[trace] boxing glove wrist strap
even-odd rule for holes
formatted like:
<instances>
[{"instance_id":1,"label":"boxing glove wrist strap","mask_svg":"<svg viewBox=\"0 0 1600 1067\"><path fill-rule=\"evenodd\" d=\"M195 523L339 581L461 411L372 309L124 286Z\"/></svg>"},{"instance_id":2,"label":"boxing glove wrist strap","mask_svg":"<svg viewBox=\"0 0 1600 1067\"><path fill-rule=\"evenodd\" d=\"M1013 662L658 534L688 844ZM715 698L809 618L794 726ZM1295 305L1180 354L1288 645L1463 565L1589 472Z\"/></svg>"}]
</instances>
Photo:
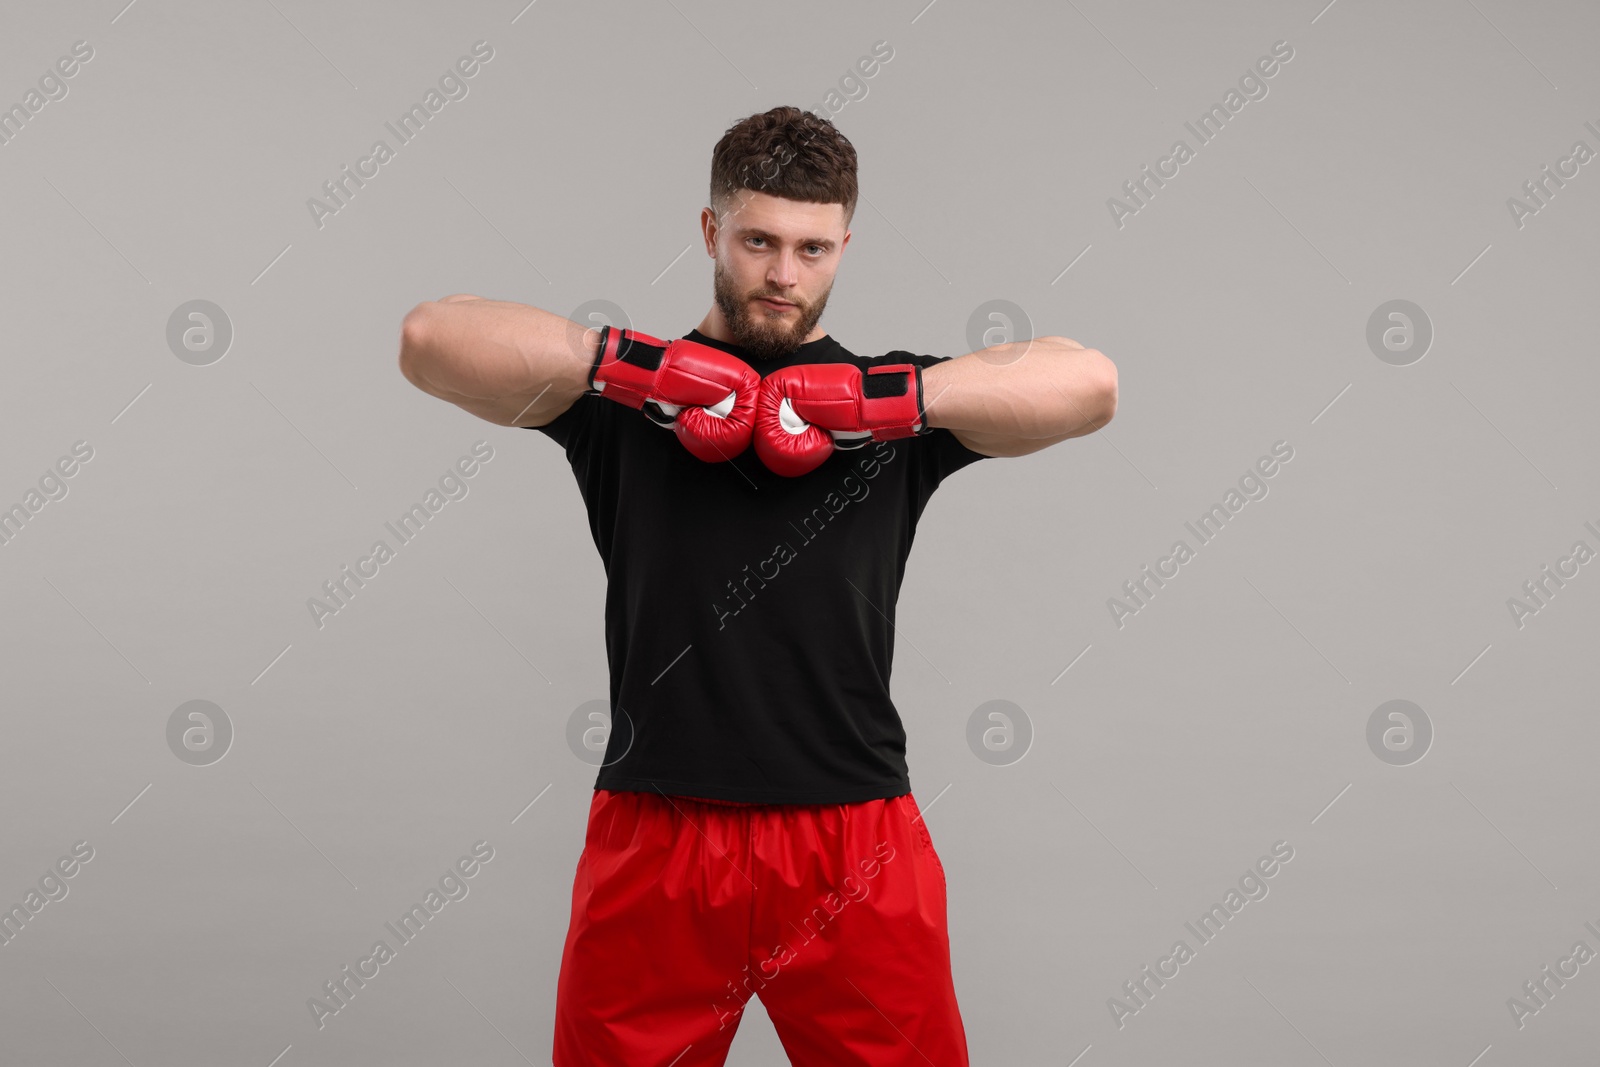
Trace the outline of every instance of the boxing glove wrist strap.
<instances>
[{"instance_id":1,"label":"boxing glove wrist strap","mask_svg":"<svg viewBox=\"0 0 1600 1067\"><path fill-rule=\"evenodd\" d=\"M872 439L882 441L928 434L933 428L927 424L923 394L922 368L913 363L868 367L862 375L862 397L863 429L872 430Z\"/></svg>"},{"instance_id":2,"label":"boxing glove wrist strap","mask_svg":"<svg viewBox=\"0 0 1600 1067\"><path fill-rule=\"evenodd\" d=\"M608 325L600 328L598 349L588 374L589 392L600 394L637 409L651 396L651 392L667 343L654 337L630 330L614 328Z\"/></svg>"}]
</instances>

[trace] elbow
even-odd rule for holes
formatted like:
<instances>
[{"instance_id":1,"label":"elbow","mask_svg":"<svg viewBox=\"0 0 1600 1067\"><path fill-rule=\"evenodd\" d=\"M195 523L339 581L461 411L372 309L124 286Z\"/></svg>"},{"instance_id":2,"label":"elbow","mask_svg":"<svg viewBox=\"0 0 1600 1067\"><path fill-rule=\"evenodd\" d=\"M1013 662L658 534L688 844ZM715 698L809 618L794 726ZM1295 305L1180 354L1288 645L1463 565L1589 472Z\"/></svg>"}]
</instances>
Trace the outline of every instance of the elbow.
<instances>
[{"instance_id":1,"label":"elbow","mask_svg":"<svg viewBox=\"0 0 1600 1067\"><path fill-rule=\"evenodd\" d=\"M1102 356L1105 364L1106 376L1103 390L1101 426L1108 424L1114 417L1117 409L1118 401L1118 386L1117 369L1112 361Z\"/></svg>"},{"instance_id":2,"label":"elbow","mask_svg":"<svg viewBox=\"0 0 1600 1067\"><path fill-rule=\"evenodd\" d=\"M431 320L433 302L425 301L417 305L406 314L401 324L398 363L400 372L408 381L420 386L420 369L426 350L428 324Z\"/></svg>"},{"instance_id":3,"label":"elbow","mask_svg":"<svg viewBox=\"0 0 1600 1067\"><path fill-rule=\"evenodd\" d=\"M432 327L441 306L445 304L485 300L473 294L458 293L445 296L436 301L424 301L418 304L407 313L402 322L398 361L401 373L414 384L424 388L421 377L424 360L428 354Z\"/></svg>"},{"instance_id":4,"label":"elbow","mask_svg":"<svg viewBox=\"0 0 1600 1067\"><path fill-rule=\"evenodd\" d=\"M1102 365L1097 388L1086 394L1087 411L1088 417L1071 436L1080 436L1095 432L1107 425L1115 417L1118 401L1118 389L1116 367L1097 350L1094 354ZM1078 407L1080 416L1087 412L1081 403Z\"/></svg>"}]
</instances>

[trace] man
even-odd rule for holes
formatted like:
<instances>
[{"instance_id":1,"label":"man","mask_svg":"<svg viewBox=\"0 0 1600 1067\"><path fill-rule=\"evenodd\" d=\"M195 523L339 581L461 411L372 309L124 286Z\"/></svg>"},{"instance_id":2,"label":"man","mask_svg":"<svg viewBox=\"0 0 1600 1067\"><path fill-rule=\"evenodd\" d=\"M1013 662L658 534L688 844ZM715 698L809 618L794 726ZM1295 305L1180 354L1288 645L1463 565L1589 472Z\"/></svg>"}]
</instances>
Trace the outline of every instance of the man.
<instances>
[{"instance_id":1,"label":"man","mask_svg":"<svg viewBox=\"0 0 1600 1067\"><path fill-rule=\"evenodd\" d=\"M820 328L857 199L855 150L827 119L784 106L734 124L713 150L710 206L700 213L706 252L714 263L714 304L696 329L674 342L608 326L594 331L535 308L463 294L421 304L404 319L400 369L417 386L495 424L539 429L566 450L607 575L606 627L613 720L578 863L557 992L554 1064L720 1066L749 997L759 995L794 1065L967 1065L967 1047L951 975L944 872L909 785L903 725L889 692L895 605L917 521L944 477L983 457L1020 456L1103 427L1116 410L1116 370L1101 353L1054 336L951 358L896 352L874 360L853 355Z\"/></svg>"}]
</instances>

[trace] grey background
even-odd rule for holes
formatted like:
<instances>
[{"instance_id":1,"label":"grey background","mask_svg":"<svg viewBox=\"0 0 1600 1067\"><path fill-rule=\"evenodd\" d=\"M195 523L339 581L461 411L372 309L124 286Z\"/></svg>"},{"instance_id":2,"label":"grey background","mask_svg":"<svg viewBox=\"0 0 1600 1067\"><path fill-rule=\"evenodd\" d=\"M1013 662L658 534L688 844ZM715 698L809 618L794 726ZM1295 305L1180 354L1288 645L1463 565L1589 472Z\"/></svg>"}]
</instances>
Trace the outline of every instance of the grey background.
<instances>
[{"instance_id":1,"label":"grey background","mask_svg":"<svg viewBox=\"0 0 1600 1067\"><path fill-rule=\"evenodd\" d=\"M987 460L945 484L926 511L901 598L894 694L908 725L913 783L948 874L954 969L975 1064L1580 1064L1600 1045L1600 963L1590 963L1520 1030L1505 1003L1600 923L1594 651L1600 584L1591 563L1519 629L1506 602L1600 523L1593 412L1598 162L1589 164L1519 229L1505 202L1600 123L1594 5L1483 0L1009 4L494 3L6 4L0 102L9 108L79 39L95 55L0 153L5 390L0 401L0 502L10 508L80 439L95 455L0 553L5 608L0 901L14 904L79 839L96 854L0 955L0 1033L8 1065L548 1063L558 959L594 771L564 741L573 710L606 694L601 569L564 456L543 435L489 425L414 389L396 371L399 320L416 302L462 291L569 312L603 298L658 336L687 333L710 305L710 264L697 244L712 145L731 122L783 102L814 109L879 39L895 53L833 118L860 151L862 199L824 326L853 351L968 352L969 316L992 298L1113 358L1121 406L1108 428L1025 458ZM481 838L496 852L457 900L320 1031L305 1004ZM320 630L305 605L481 439L495 450L469 487ZM481 38L495 57L320 230L305 204ZM1106 204L1281 39L1295 58L1135 216L1116 226ZM1281 440L1294 458L1134 617L1118 628L1106 605ZM1120 1029L1106 1002L1159 957L1278 840L1295 858ZM165 342L168 316L194 298L218 303L235 329L230 351L207 367L181 362ZM1435 731L1425 759L1394 767L1367 748L1368 716L1392 698L1419 704ZM196 768L167 747L169 716L194 698L218 703L236 731L225 759ZM1394 298L1416 302L1435 329L1425 358L1394 367L1367 346L1368 316ZM1014 701L1034 731L1026 757L997 767L968 748L968 718L990 700ZM758 1001L750 1004L729 1063L786 1062Z\"/></svg>"}]
</instances>

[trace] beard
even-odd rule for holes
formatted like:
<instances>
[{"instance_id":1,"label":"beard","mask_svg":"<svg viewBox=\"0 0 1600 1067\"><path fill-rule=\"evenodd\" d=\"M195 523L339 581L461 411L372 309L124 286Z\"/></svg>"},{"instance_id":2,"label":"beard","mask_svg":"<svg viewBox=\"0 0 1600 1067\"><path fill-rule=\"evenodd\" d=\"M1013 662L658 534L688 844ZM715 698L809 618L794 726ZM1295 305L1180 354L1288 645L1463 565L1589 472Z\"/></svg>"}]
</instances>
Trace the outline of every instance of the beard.
<instances>
[{"instance_id":1,"label":"beard","mask_svg":"<svg viewBox=\"0 0 1600 1067\"><path fill-rule=\"evenodd\" d=\"M809 305L794 300L795 311L774 312L755 302L757 294L745 294L738 291L732 279L718 260L714 267L714 298L737 344L758 361L786 356L797 350L821 318L831 291L831 286Z\"/></svg>"}]
</instances>

